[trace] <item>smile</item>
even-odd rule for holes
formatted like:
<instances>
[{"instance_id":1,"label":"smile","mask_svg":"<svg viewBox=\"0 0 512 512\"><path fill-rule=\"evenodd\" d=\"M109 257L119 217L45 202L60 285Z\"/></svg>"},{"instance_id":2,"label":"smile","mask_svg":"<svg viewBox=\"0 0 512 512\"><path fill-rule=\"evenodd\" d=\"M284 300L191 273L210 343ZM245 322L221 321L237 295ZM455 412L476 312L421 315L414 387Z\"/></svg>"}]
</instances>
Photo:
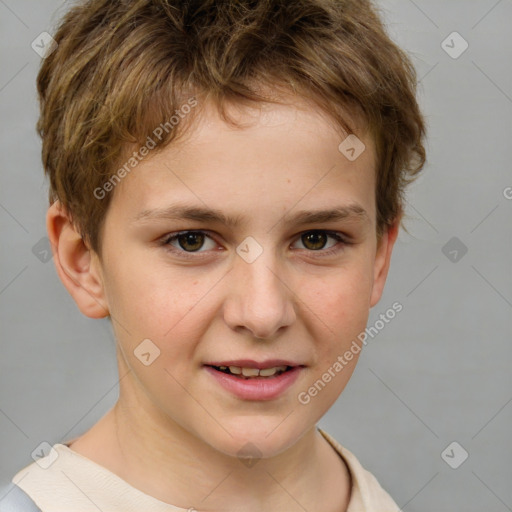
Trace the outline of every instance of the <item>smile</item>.
<instances>
[{"instance_id":1,"label":"smile","mask_svg":"<svg viewBox=\"0 0 512 512\"><path fill-rule=\"evenodd\" d=\"M236 397L243 400L262 401L267 401L276 399L284 395L289 388L293 385L299 376L305 370L304 366L277 365L264 368L256 368L248 366L222 365L204 365L203 367L213 379L213 382L223 390Z\"/></svg>"},{"instance_id":2,"label":"smile","mask_svg":"<svg viewBox=\"0 0 512 512\"><path fill-rule=\"evenodd\" d=\"M214 367L215 369L228 374L239 376L242 378L251 378L260 377L269 378L274 376L279 375L292 368L289 366L284 365L275 367L261 369L255 368L242 367L234 366L224 366Z\"/></svg>"}]
</instances>

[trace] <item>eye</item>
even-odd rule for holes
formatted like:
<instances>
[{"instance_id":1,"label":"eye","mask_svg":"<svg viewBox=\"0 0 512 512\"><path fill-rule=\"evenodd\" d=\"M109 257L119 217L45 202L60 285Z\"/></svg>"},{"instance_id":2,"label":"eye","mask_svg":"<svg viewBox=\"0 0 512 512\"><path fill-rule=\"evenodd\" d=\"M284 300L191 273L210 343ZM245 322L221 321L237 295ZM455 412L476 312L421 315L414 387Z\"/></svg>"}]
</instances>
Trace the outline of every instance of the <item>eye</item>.
<instances>
[{"instance_id":1,"label":"eye","mask_svg":"<svg viewBox=\"0 0 512 512\"><path fill-rule=\"evenodd\" d=\"M178 252L192 253L195 252L205 252L203 251L199 251L203 246L205 242L205 239L209 239L213 244L213 246L206 249L211 249L215 248L216 244L207 233L200 231L183 231L167 237L163 240L163 244L169 246Z\"/></svg>"},{"instance_id":2,"label":"eye","mask_svg":"<svg viewBox=\"0 0 512 512\"><path fill-rule=\"evenodd\" d=\"M313 230L302 233L298 241L301 241L307 250L314 252L321 252L322 255L329 255L337 252L342 249L342 245L348 245L348 242L336 232L332 232L323 230ZM325 246L329 238L333 239L338 242L326 248Z\"/></svg>"},{"instance_id":3,"label":"eye","mask_svg":"<svg viewBox=\"0 0 512 512\"><path fill-rule=\"evenodd\" d=\"M171 234L162 239L161 244L174 253L185 258L197 258L194 253L201 254L216 248L217 244L207 232L199 230L190 230ZM348 241L338 233L324 230L311 230L301 234L299 238L295 243L300 241L308 252L314 252L319 253L318 256L328 256L336 253L342 250L344 246L349 245ZM325 248L330 237L335 243ZM210 247L205 246L205 241L210 241Z\"/></svg>"}]
</instances>

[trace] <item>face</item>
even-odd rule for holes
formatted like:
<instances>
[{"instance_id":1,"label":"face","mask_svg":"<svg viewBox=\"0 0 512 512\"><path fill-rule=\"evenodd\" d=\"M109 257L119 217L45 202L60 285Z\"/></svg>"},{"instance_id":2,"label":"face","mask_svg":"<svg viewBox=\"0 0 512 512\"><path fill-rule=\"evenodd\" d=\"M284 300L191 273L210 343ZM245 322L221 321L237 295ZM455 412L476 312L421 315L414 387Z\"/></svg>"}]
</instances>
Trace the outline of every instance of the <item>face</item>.
<instances>
[{"instance_id":1,"label":"face","mask_svg":"<svg viewBox=\"0 0 512 512\"><path fill-rule=\"evenodd\" d=\"M224 454L234 455L250 440L266 458L293 445L333 404L351 376L358 357L357 353L337 371L333 367L365 328L370 308L379 300L387 272L392 240L385 235L380 246L376 239L375 162L373 140L360 136L367 149L353 162L337 149L344 139L314 107L286 105L267 105L258 110L232 110L245 128L230 127L221 120L212 106L205 106L201 117L184 138L144 160L118 185L105 220L99 266L104 297L114 325L123 364L132 370L120 385L141 391L137 396L146 410L159 411L160 417ZM275 375L246 378L260 370L271 375L276 367L281 367ZM307 391L320 379L325 384L316 393ZM330 380L323 376L331 368Z\"/></svg>"}]
</instances>

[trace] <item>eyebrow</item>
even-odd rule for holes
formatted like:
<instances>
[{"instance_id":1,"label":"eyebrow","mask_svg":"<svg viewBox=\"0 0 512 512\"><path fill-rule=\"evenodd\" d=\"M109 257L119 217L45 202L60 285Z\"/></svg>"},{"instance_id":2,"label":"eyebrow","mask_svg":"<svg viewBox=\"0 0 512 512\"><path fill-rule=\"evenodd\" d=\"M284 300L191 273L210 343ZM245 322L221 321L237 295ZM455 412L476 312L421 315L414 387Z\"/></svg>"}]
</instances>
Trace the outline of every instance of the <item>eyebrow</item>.
<instances>
[{"instance_id":1,"label":"eyebrow","mask_svg":"<svg viewBox=\"0 0 512 512\"><path fill-rule=\"evenodd\" d=\"M198 206L176 204L165 208L160 208L149 210L144 210L135 216L134 222L140 222L151 220L187 220L205 223L211 222L224 225L231 228L235 228L246 222L247 218L241 215L235 216L228 216L218 209L214 209ZM360 205L356 203L352 203L347 205L341 205L330 209L308 210L302 210L292 215L286 215L280 220L287 225L319 224L344 220L370 223L370 218L366 210Z\"/></svg>"}]
</instances>

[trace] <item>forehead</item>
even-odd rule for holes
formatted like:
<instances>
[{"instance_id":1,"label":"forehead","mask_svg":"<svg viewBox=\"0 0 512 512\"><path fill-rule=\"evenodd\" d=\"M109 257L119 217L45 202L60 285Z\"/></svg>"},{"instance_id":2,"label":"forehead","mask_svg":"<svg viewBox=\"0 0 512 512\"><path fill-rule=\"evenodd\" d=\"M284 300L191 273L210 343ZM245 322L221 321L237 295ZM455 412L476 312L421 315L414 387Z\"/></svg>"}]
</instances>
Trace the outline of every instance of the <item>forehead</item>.
<instances>
[{"instance_id":1,"label":"forehead","mask_svg":"<svg viewBox=\"0 0 512 512\"><path fill-rule=\"evenodd\" d=\"M177 201L202 210L216 210L218 220L224 207L234 206L226 215L241 218L237 208L242 207L246 217L264 204L270 207L280 203L281 209L291 209L296 202L297 210L306 210L308 203L318 201L319 196L326 201L347 206L355 216L359 214L354 196L357 191L360 202L367 203L363 208L370 217L374 213L372 201L375 187L375 151L373 139L367 134L359 132L355 142L328 117L311 104L301 100L291 104L265 103L250 108L232 104L227 113L235 121L235 125L224 122L214 104L198 105L199 111L181 137L164 148L146 156L129 175L117 186L115 203L125 202L129 209L130 219L150 218L154 210L176 210L172 205ZM348 159L346 139L358 154L356 159ZM234 197L240 198L237 205Z\"/></svg>"},{"instance_id":2,"label":"forehead","mask_svg":"<svg viewBox=\"0 0 512 512\"><path fill-rule=\"evenodd\" d=\"M191 116L190 127L186 117L182 120L185 127L184 136L171 145L176 151L181 150L193 149L195 145L214 143L228 137L235 141L245 141L245 147L254 146L260 141L267 141L267 147L259 147L262 154L267 150L277 149L268 142L269 138L287 142L287 148L277 145L278 150L286 157L286 149L293 146L296 151L306 154L322 153L327 154L338 147L349 135L335 120L321 109L311 100L295 95L280 94L278 103L263 102L252 104L251 106L230 102L224 104L224 111L227 116L228 122L220 116L217 106L210 101L200 104L197 109L197 116ZM355 129L359 138L368 146L370 157L373 153L374 145L373 138L365 131L363 119L348 114L344 117Z\"/></svg>"}]
</instances>

